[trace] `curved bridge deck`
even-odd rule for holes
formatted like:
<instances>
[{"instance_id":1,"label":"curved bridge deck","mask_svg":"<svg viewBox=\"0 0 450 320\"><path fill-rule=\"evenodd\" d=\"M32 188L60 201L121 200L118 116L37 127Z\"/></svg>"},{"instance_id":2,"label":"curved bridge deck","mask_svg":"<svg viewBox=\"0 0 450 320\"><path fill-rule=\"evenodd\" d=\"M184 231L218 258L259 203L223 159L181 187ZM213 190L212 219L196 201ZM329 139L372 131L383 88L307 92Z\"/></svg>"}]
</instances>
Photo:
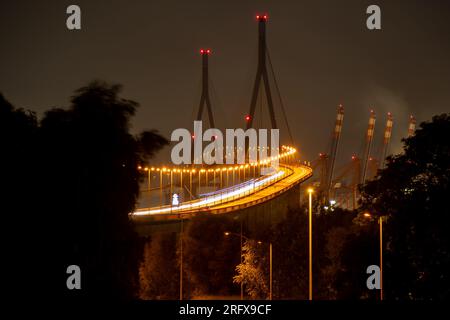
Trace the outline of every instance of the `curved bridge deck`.
<instances>
[{"instance_id":1,"label":"curved bridge deck","mask_svg":"<svg viewBox=\"0 0 450 320\"><path fill-rule=\"evenodd\" d=\"M209 203L203 199L195 200L191 202L182 203L180 208L168 206L159 208L144 209L140 209L132 214L132 218L135 223L157 223L166 220L172 220L185 219L200 214L217 214L233 212L257 205L270 200L289 190L298 184L306 180L312 176L312 169L307 166L294 166L282 164L278 173L283 172L279 179L275 177L265 185L260 186L253 192L250 190L243 195L236 198L231 196L229 200L216 201Z\"/></svg>"}]
</instances>

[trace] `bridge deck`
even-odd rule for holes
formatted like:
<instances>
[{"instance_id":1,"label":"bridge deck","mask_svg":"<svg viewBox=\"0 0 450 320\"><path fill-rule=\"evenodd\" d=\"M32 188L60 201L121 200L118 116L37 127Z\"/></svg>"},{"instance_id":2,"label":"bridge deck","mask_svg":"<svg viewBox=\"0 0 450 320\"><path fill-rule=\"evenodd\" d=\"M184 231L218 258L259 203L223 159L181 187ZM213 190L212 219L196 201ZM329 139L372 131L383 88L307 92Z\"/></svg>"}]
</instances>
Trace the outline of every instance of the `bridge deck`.
<instances>
[{"instance_id":1,"label":"bridge deck","mask_svg":"<svg viewBox=\"0 0 450 320\"><path fill-rule=\"evenodd\" d=\"M312 168L305 166L296 166L280 165L292 171L292 174L268 186L245 197L214 205L207 207L203 207L197 208L191 211L184 211L181 213L172 213L149 215L133 215L132 218L136 223L146 223L146 222L176 219L185 218L192 215L201 214L217 214L231 212L254 206L274 198L309 178L312 174Z\"/></svg>"}]
</instances>

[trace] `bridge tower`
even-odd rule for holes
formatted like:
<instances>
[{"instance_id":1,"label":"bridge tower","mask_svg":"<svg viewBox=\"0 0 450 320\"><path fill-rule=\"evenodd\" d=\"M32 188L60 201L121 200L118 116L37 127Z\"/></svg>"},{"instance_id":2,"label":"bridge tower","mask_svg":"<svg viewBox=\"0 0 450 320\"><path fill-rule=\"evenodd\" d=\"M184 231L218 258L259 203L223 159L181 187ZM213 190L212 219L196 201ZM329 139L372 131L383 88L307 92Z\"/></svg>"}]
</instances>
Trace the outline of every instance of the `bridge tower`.
<instances>
[{"instance_id":1,"label":"bridge tower","mask_svg":"<svg viewBox=\"0 0 450 320\"><path fill-rule=\"evenodd\" d=\"M265 14L263 15L257 15L256 19L258 22L259 29L258 44L258 64L256 76L254 84L249 113L246 117L247 124L246 127L248 129L252 127L258 95L260 88L262 83L264 87L268 105L272 129L278 129L277 125L274 109L271 90L269 80L266 61L267 59L266 30L266 23L269 17Z\"/></svg>"},{"instance_id":2,"label":"bridge tower","mask_svg":"<svg viewBox=\"0 0 450 320\"><path fill-rule=\"evenodd\" d=\"M208 62L208 58L211 52L211 49L200 49L200 53L202 57L202 92L196 121L197 120L200 121L202 120L203 112L205 105L207 109L210 128L215 128L214 118L213 116L210 99L209 92L209 75Z\"/></svg>"}]
</instances>

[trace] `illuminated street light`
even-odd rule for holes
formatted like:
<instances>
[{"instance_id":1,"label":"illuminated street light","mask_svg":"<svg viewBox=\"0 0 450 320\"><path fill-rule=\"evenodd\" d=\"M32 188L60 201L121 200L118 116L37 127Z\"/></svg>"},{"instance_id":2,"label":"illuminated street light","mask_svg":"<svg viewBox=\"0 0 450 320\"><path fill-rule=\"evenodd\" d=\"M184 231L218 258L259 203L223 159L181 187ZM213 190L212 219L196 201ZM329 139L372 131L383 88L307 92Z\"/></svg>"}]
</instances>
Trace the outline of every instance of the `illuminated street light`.
<instances>
[{"instance_id":1,"label":"illuminated street light","mask_svg":"<svg viewBox=\"0 0 450 320\"><path fill-rule=\"evenodd\" d=\"M312 300L312 193L315 191L311 188L308 188L307 191L309 195L309 300Z\"/></svg>"},{"instance_id":2,"label":"illuminated street light","mask_svg":"<svg viewBox=\"0 0 450 320\"><path fill-rule=\"evenodd\" d=\"M378 217L379 231L379 242L380 262L380 300L382 301L384 297L383 296L383 216ZM368 212L366 212L362 215L366 218L370 219L373 216Z\"/></svg>"},{"instance_id":3,"label":"illuminated street light","mask_svg":"<svg viewBox=\"0 0 450 320\"><path fill-rule=\"evenodd\" d=\"M159 172L160 177L159 186L159 195L160 199L159 208L154 208L150 207L148 210L140 210L132 213L135 216L142 216L177 212L181 212L187 209L191 209L221 202L238 197L244 196L248 193L270 184L274 182L278 179L287 174L282 170L263 179L257 181L252 185L247 185L225 192L221 195L217 195L204 199L185 204L181 203L177 207L169 206L163 206L163 187L165 178L163 176L167 174L167 178L170 179L170 194L173 194L173 173L180 173L179 182L182 190L184 186L183 181L183 173L189 173L189 186L190 200L192 201L194 197L192 194L192 175L197 173L197 170L191 167L191 169L179 169L178 167L168 168L166 166L156 167L144 167L140 165L136 167L142 171L146 171L150 179L148 179L148 189L151 189L150 181L152 177L150 171ZM220 166L214 169L198 169L199 184L201 188L201 173L205 173L206 186L208 183L209 179L208 172L217 172L217 179L220 173L220 189L224 187L225 177L228 187L230 184L230 173L235 177L235 170L239 175L239 181L243 178L245 182L247 172L244 169L249 168L249 176L253 166L253 176L257 177L256 170L269 165L270 159L266 158L243 165L228 165ZM278 159L288 156L296 152L295 148L287 146L281 146L282 153L274 157L270 157L271 160ZM242 168L243 176L240 171Z\"/></svg>"},{"instance_id":4,"label":"illuminated street light","mask_svg":"<svg viewBox=\"0 0 450 320\"><path fill-rule=\"evenodd\" d=\"M269 245L269 300L272 300L272 291L273 293L272 286L273 279L272 274L273 274L272 269L272 242L270 242ZM229 236L231 235L240 237L241 241L241 264L242 262L243 243L242 239L246 239L248 242L250 239L242 234L242 221L241 223L241 233L239 234L226 231L224 234L225 236ZM241 300L243 300L243 283L241 280ZM263 242L259 240L258 239L257 244L261 245Z\"/></svg>"},{"instance_id":5,"label":"illuminated street light","mask_svg":"<svg viewBox=\"0 0 450 320\"><path fill-rule=\"evenodd\" d=\"M228 237L228 236L233 235L240 237L240 261L242 265L243 260L242 256L243 250L243 239L249 240L248 238L243 235L242 224L242 219L241 222L240 234L234 234L230 232L224 232L224 235ZM242 280L241 282L240 295L240 299L243 300L244 300L244 285Z\"/></svg>"}]
</instances>

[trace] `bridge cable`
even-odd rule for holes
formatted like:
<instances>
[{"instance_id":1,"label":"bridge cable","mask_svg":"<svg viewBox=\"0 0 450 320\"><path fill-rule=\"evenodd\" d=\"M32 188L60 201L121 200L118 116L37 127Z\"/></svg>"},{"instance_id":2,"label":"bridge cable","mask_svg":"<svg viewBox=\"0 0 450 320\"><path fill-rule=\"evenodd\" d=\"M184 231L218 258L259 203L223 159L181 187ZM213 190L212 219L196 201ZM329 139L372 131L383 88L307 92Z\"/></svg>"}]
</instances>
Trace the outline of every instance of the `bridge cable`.
<instances>
[{"instance_id":1,"label":"bridge cable","mask_svg":"<svg viewBox=\"0 0 450 320\"><path fill-rule=\"evenodd\" d=\"M273 77L275 86L280 104L282 111L283 117L285 121L287 128L290 140L291 143L294 144L294 140L289 126L288 120L281 95L277 80L272 63L269 52L268 47L266 51L269 63L271 72Z\"/></svg>"}]
</instances>

